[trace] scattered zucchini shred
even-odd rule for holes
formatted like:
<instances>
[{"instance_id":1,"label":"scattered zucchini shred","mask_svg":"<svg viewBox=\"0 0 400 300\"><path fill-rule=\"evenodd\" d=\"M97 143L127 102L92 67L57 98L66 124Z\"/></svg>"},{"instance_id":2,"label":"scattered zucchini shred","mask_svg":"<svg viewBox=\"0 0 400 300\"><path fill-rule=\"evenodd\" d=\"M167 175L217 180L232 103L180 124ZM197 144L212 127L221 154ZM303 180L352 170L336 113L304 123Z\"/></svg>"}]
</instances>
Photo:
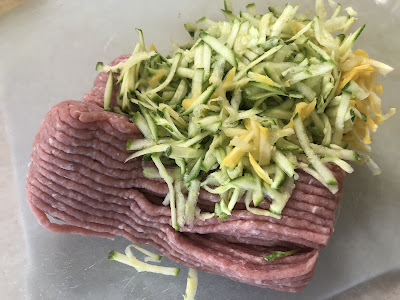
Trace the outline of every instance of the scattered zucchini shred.
<instances>
[{"instance_id":1,"label":"scattered zucchini shred","mask_svg":"<svg viewBox=\"0 0 400 300\"><path fill-rule=\"evenodd\" d=\"M179 274L180 270L179 268L174 268L158 266L146 263L139 260L134 256L131 250L132 247L136 249L146 255L145 261L149 261L158 263L162 257L156 254L136 245L128 245L125 250L125 255L114 250L110 251L108 256L108 260L114 260L119 262L130 266L135 268L139 272L149 272L161 274L165 275L176 276Z\"/></svg>"}]
</instances>

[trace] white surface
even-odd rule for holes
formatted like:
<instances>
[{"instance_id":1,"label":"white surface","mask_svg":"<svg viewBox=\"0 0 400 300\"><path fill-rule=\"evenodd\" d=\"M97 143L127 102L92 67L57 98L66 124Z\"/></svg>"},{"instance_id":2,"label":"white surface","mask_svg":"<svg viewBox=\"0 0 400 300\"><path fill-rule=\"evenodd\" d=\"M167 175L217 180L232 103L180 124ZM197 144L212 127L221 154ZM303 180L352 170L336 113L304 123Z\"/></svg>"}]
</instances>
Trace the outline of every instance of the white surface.
<instances>
[{"instance_id":1,"label":"white surface","mask_svg":"<svg viewBox=\"0 0 400 300\"><path fill-rule=\"evenodd\" d=\"M111 248L122 250L128 242L120 238L115 241L68 235L57 235L49 233L39 226L25 203L25 177L32 140L42 118L53 105L64 99L80 99L84 93L90 89L95 75L94 66L97 61L109 61L122 53L129 53L137 40L133 28L138 27L143 28L147 44L154 42L159 50L166 53L172 40L185 41L183 23L206 15L214 18L221 17L216 8L222 6L222 1L194 1L170 1L28 1L0 19L0 63L1 77L0 96L11 144L18 196L20 203L29 261L25 268L27 295L29 299L140 299L144 298L177 299L183 293L185 284L185 269L179 278L169 278L147 274L136 274L132 269L105 261L106 255ZM297 299L326 298L365 280L390 271L400 269L400 261L396 250L400 248L400 241L397 237L398 219L400 208L398 179L400 175L399 130L399 114L383 125L375 139L375 157L385 175L373 178L365 167L357 168L356 173L348 177L335 233L326 249L321 253L313 281L306 290L296 295L279 293L236 283L221 277L200 273L199 299L265 299ZM365 49L374 57L394 66L397 70L383 81L385 89L384 102L386 108L397 105L397 86L400 81L400 48L397 30L400 24L400 7L398 1L387 1L377 5L370 1L353 1L345 1L358 10L363 21L368 24L357 45ZM23 253L22 245L7 239L8 245L7 251ZM2 209L1 219L8 225L18 218ZM21 269L16 268L4 278L11 279L8 286L12 286ZM257 1L260 7L265 7L264 1ZM12 261L6 260L6 264L12 265ZM269 0L268 4L277 3ZM10 299L15 299L11 293Z\"/></svg>"},{"instance_id":2,"label":"white surface","mask_svg":"<svg viewBox=\"0 0 400 300\"><path fill-rule=\"evenodd\" d=\"M0 215L0 244L3 250L0 262L0 298L7 299L13 299L17 300L22 299L24 292L24 284L23 271L26 263L25 258L25 251L24 242L20 220L20 213L16 195L11 159L11 152L9 146L8 139L6 135L3 117L0 110L0 200L1 204Z\"/></svg>"}]
</instances>

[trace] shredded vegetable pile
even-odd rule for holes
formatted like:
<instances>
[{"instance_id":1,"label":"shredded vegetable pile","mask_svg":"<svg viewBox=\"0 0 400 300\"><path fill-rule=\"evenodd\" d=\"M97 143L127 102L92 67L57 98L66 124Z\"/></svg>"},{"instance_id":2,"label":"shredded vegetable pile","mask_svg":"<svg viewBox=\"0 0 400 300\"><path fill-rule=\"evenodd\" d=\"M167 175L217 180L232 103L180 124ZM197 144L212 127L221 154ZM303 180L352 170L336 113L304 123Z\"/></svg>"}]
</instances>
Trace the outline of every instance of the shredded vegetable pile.
<instances>
[{"instance_id":1,"label":"shredded vegetable pile","mask_svg":"<svg viewBox=\"0 0 400 300\"><path fill-rule=\"evenodd\" d=\"M174 55L165 57L152 46L146 48L142 31L137 29L140 39L129 59L115 66L98 63L97 71L110 72L105 94L104 108L125 115L137 124L145 138L127 141L127 150L134 151L127 160L138 158L154 162L155 167L144 168L144 177L164 179L170 191L162 204L170 205L172 226L177 230L197 218L205 219L215 216L224 219L229 217L237 202L244 199L248 211L255 214L278 218L290 196L298 175L296 170L301 169L318 179L333 193L338 192L338 183L326 163L336 164L350 174L354 169L345 161L365 161L376 175L380 170L370 157L371 132L375 132L379 124L395 113L395 108L387 114L382 114L380 94L384 91L377 81L378 73L385 75L392 71L391 67L371 59L363 50L352 51L353 44L364 29L365 25L348 34L358 14L351 8L342 9L341 5L331 0L332 13L328 13L322 0L316 0L316 16L310 17L297 11L299 6L286 5L282 11L271 6L266 14L259 14L254 4L250 4L239 15L234 14L230 1L225 1L224 15L227 21L217 22L204 17L194 23L184 24L191 37L187 45L175 46ZM196 205L201 188L220 197L213 213L202 212ZM119 88L118 107L111 107L113 73L117 73ZM263 201L271 202L268 210L257 207Z\"/></svg>"}]
</instances>

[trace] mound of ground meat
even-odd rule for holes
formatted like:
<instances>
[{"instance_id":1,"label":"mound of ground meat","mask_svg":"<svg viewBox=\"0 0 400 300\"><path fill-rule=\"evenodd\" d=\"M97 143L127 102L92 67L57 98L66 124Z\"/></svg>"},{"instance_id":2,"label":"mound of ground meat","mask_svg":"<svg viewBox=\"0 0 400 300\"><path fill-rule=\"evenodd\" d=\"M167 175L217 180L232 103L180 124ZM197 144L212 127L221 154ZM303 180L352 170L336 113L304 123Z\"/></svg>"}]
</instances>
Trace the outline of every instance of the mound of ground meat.
<instances>
[{"instance_id":1,"label":"mound of ground meat","mask_svg":"<svg viewBox=\"0 0 400 300\"><path fill-rule=\"evenodd\" d=\"M144 178L142 174L143 167L149 163L143 162L140 158L124 163L129 154L124 148L128 139L143 138L138 128L124 116L102 110L107 73L100 73L96 79L92 91L86 94L82 101L69 100L59 103L48 112L35 137L27 181L27 201L40 224L52 232L77 234L112 238L116 235L125 237L132 242L152 246L172 260L192 268L224 276L234 280L261 287L292 292L300 291L310 282L320 249L326 246L332 234L335 212L340 200L345 174L340 168L329 165L340 185L339 192L334 195L313 177L301 171L292 194L279 220L249 213L242 202L237 203L231 217L225 220L219 220L215 217L204 221L198 219L176 231L171 227L170 208L160 204L168 192L168 188L164 181ZM201 190L198 206L203 210L212 210L219 197ZM301 249L296 254L269 262L263 258L273 251L288 251L294 249ZM116 104L117 87L114 88L112 105ZM52 223L49 216L62 221L62 224ZM125 60L128 56L120 56L113 64ZM265 208L269 207L269 201L264 201L260 206Z\"/></svg>"}]
</instances>

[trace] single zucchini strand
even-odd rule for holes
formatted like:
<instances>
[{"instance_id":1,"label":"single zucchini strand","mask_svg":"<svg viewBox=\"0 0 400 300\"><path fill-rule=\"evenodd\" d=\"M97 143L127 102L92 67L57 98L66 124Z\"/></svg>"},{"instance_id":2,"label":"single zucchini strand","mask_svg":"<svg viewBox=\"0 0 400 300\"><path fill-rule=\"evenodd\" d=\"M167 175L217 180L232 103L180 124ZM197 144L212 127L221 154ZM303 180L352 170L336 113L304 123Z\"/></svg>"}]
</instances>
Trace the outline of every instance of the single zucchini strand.
<instances>
[{"instance_id":1,"label":"single zucchini strand","mask_svg":"<svg viewBox=\"0 0 400 300\"><path fill-rule=\"evenodd\" d=\"M114 83L114 79L112 71L110 71L109 74L105 89L104 96L104 110L109 111L111 110L111 105L112 95Z\"/></svg>"},{"instance_id":2,"label":"single zucchini strand","mask_svg":"<svg viewBox=\"0 0 400 300\"><path fill-rule=\"evenodd\" d=\"M195 300L198 284L198 275L196 270L191 268L189 268L187 280L186 291L184 297L185 300Z\"/></svg>"},{"instance_id":3,"label":"single zucchini strand","mask_svg":"<svg viewBox=\"0 0 400 300\"><path fill-rule=\"evenodd\" d=\"M153 154L151 157L156 166L157 167L160 174L167 184L169 189L170 204L171 212L171 220L172 226L175 230L179 231L179 227L177 221L176 201L175 200L175 191L173 185L173 178L169 175L161 161L159 155Z\"/></svg>"}]
</instances>

